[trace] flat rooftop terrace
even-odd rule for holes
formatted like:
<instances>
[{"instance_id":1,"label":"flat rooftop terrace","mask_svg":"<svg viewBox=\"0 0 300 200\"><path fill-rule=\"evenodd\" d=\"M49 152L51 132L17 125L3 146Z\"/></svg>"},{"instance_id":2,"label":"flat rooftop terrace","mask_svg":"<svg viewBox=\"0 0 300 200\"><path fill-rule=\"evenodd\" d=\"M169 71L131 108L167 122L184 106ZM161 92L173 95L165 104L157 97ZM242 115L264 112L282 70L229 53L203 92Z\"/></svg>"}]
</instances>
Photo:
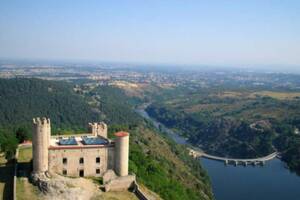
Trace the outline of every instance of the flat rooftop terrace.
<instances>
[{"instance_id":1,"label":"flat rooftop terrace","mask_svg":"<svg viewBox=\"0 0 300 200\"><path fill-rule=\"evenodd\" d=\"M50 145L49 149L71 149L86 148L105 147L106 147L114 145L115 144L108 139L100 136L84 135L78 136L60 136L52 137L50 141Z\"/></svg>"}]
</instances>

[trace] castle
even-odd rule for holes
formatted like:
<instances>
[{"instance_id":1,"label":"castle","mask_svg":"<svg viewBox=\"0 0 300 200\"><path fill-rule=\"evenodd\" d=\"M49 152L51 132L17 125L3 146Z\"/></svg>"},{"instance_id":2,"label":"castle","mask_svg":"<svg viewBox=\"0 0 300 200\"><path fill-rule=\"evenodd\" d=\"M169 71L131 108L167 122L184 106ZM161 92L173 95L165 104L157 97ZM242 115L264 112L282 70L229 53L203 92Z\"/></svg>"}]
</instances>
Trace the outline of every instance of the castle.
<instances>
[{"instance_id":1,"label":"castle","mask_svg":"<svg viewBox=\"0 0 300 200\"><path fill-rule=\"evenodd\" d=\"M71 136L51 136L51 128L50 119L46 118L33 118L33 134L32 138L33 154L33 177L44 177L45 175L58 174L65 176L76 177L103 177L103 182L105 185L105 190L117 190L128 189L135 180L135 175L128 175L129 143L129 133L125 132L119 132L115 133L115 139L111 140L107 138L107 126L104 122L96 123L89 123L90 133L84 134L79 134Z\"/></svg>"}]
</instances>

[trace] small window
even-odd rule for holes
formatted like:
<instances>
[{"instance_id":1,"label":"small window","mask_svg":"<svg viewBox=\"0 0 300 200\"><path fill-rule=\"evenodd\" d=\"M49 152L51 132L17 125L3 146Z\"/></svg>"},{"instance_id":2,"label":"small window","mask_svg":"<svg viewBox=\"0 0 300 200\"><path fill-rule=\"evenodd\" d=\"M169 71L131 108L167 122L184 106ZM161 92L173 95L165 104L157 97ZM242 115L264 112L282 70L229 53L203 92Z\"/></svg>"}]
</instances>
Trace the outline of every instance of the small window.
<instances>
[{"instance_id":1,"label":"small window","mask_svg":"<svg viewBox=\"0 0 300 200\"><path fill-rule=\"evenodd\" d=\"M67 164L67 158L63 158L62 160L63 164Z\"/></svg>"},{"instance_id":2,"label":"small window","mask_svg":"<svg viewBox=\"0 0 300 200\"><path fill-rule=\"evenodd\" d=\"M96 163L100 163L100 157L96 157Z\"/></svg>"},{"instance_id":3,"label":"small window","mask_svg":"<svg viewBox=\"0 0 300 200\"><path fill-rule=\"evenodd\" d=\"M67 170L64 169L62 172L63 175L67 175Z\"/></svg>"},{"instance_id":4,"label":"small window","mask_svg":"<svg viewBox=\"0 0 300 200\"><path fill-rule=\"evenodd\" d=\"M96 174L100 174L100 169L96 169Z\"/></svg>"},{"instance_id":5,"label":"small window","mask_svg":"<svg viewBox=\"0 0 300 200\"><path fill-rule=\"evenodd\" d=\"M79 176L82 177L84 177L84 170L80 170L79 172Z\"/></svg>"},{"instance_id":6,"label":"small window","mask_svg":"<svg viewBox=\"0 0 300 200\"><path fill-rule=\"evenodd\" d=\"M82 164L84 163L84 158L81 157L79 160L79 163Z\"/></svg>"}]
</instances>

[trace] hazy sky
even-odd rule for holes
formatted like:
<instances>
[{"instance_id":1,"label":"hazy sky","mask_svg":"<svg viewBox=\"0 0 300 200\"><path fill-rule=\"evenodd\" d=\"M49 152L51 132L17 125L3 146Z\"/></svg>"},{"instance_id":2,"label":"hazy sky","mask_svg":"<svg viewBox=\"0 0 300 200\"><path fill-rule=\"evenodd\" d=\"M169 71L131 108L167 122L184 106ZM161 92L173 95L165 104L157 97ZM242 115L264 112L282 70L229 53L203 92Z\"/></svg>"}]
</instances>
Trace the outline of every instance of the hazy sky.
<instances>
[{"instance_id":1,"label":"hazy sky","mask_svg":"<svg viewBox=\"0 0 300 200\"><path fill-rule=\"evenodd\" d=\"M75 59L126 62L192 64L227 65L289 65L300 66L300 0L293 0L256 0L226 0L220 1L208 0L204 1L198 0L156 0L119 1L109 0L86 1L66 0L40 0L36 1L26 0L0 0L0 57L4 58Z\"/></svg>"}]
</instances>

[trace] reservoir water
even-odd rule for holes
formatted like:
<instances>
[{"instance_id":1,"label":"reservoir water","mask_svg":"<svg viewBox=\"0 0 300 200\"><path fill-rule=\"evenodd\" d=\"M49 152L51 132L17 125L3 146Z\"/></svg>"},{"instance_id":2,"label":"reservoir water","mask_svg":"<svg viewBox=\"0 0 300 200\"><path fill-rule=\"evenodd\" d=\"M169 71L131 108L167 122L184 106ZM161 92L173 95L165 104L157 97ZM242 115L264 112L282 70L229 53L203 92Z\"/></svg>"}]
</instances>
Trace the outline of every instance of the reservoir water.
<instances>
[{"instance_id":1,"label":"reservoir water","mask_svg":"<svg viewBox=\"0 0 300 200\"><path fill-rule=\"evenodd\" d=\"M246 166L248 167L230 165L226 166L221 162L201 158L201 164L207 171L211 180L213 190L216 200L300 200L300 177L286 169L284 163L277 159L270 160L263 166Z\"/></svg>"},{"instance_id":2,"label":"reservoir water","mask_svg":"<svg viewBox=\"0 0 300 200\"><path fill-rule=\"evenodd\" d=\"M288 170L285 166L283 162L278 159L274 159L266 162L264 166L246 166L248 167L240 166L226 165L222 162L201 158L200 161L202 165L207 171L211 181L214 195L216 200L300 200L300 177ZM175 142L182 144L186 144L186 140L175 133L154 119L150 118L148 114L142 109L136 111L146 119L151 120L155 127L157 127L171 137Z\"/></svg>"}]
</instances>

